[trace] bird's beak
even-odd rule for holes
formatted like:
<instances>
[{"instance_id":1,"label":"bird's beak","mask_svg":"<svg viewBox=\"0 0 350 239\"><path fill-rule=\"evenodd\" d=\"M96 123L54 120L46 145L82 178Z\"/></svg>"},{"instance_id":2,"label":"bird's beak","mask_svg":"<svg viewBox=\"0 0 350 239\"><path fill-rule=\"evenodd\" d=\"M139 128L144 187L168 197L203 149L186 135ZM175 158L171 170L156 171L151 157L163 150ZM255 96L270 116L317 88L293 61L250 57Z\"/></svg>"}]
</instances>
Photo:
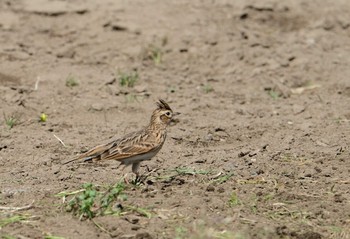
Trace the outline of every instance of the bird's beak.
<instances>
[{"instance_id":1,"label":"bird's beak","mask_svg":"<svg viewBox=\"0 0 350 239\"><path fill-rule=\"evenodd\" d=\"M180 115L180 112L173 112L173 116L170 122L172 123L172 125L176 124L180 121L179 120L176 116Z\"/></svg>"}]
</instances>

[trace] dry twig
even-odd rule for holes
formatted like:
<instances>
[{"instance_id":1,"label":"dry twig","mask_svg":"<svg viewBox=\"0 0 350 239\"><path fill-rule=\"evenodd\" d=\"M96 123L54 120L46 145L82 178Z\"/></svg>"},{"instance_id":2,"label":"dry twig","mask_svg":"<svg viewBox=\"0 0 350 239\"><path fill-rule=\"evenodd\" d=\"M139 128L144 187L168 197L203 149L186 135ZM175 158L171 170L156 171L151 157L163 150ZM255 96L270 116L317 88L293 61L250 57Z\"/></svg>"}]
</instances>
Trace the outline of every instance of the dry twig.
<instances>
[{"instance_id":1,"label":"dry twig","mask_svg":"<svg viewBox=\"0 0 350 239\"><path fill-rule=\"evenodd\" d=\"M20 211L27 210L33 208L34 201L33 199L32 203L31 203L28 205L20 207L8 207L0 206L0 210L9 211L15 212L16 211Z\"/></svg>"},{"instance_id":2,"label":"dry twig","mask_svg":"<svg viewBox=\"0 0 350 239\"><path fill-rule=\"evenodd\" d=\"M67 147L63 141L57 136L54 134L52 135L65 147Z\"/></svg>"}]
</instances>

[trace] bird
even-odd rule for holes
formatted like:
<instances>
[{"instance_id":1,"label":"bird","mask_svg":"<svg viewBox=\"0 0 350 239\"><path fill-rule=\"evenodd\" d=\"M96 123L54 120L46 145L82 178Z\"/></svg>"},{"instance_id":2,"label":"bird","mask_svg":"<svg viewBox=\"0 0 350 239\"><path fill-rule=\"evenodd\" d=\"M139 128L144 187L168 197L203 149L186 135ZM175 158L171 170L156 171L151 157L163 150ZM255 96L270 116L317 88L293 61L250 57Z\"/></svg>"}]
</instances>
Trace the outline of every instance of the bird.
<instances>
[{"instance_id":1,"label":"bird","mask_svg":"<svg viewBox=\"0 0 350 239\"><path fill-rule=\"evenodd\" d=\"M108 160L115 160L120 162L119 168L122 164L125 167L132 165L132 171L136 176L136 181L139 177L139 173L138 170L141 162L147 160L151 160L161 149L165 141L167 134L167 127L171 121L174 115L173 111L168 104L164 100L160 99L156 103L157 107L152 114L149 124L141 130L127 134L125 136L107 143L99 145L87 151L62 164L67 164L74 161L93 162Z\"/></svg>"}]
</instances>

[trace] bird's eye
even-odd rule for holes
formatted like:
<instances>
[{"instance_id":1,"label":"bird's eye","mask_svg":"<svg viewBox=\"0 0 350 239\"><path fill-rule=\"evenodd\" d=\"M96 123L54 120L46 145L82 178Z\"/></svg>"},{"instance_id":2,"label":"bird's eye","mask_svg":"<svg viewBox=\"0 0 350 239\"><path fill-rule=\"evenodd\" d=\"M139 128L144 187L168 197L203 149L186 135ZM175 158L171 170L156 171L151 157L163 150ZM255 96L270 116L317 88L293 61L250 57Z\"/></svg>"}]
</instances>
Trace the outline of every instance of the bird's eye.
<instances>
[{"instance_id":1,"label":"bird's eye","mask_svg":"<svg viewBox=\"0 0 350 239\"><path fill-rule=\"evenodd\" d=\"M166 115L169 116L172 114L170 112L166 112Z\"/></svg>"}]
</instances>

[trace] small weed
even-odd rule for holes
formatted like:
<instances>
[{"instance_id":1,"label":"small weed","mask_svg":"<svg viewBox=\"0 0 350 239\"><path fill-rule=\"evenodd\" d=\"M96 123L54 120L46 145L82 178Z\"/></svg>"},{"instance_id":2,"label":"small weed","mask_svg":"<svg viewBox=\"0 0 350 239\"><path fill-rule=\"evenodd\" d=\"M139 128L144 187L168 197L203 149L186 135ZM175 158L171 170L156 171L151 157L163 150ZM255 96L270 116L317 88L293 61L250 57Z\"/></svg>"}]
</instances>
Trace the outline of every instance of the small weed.
<instances>
[{"instance_id":1,"label":"small weed","mask_svg":"<svg viewBox=\"0 0 350 239\"><path fill-rule=\"evenodd\" d=\"M236 192L232 192L230 198L228 202L230 207L234 207L241 204L241 203Z\"/></svg>"},{"instance_id":2,"label":"small weed","mask_svg":"<svg viewBox=\"0 0 350 239\"><path fill-rule=\"evenodd\" d=\"M66 86L71 88L79 85L78 81L74 78L76 77L70 75L66 80L65 86L66 84Z\"/></svg>"},{"instance_id":3,"label":"small weed","mask_svg":"<svg viewBox=\"0 0 350 239\"><path fill-rule=\"evenodd\" d=\"M84 218L91 219L97 215L112 214L112 204L114 200L118 198L118 196L123 194L124 184L120 183L117 184L111 188L104 192L99 192L97 186L89 183L83 185L83 190L76 191L77 193L68 203L66 210L78 216L80 220Z\"/></svg>"},{"instance_id":4,"label":"small weed","mask_svg":"<svg viewBox=\"0 0 350 239\"><path fill-rule=\"evenodd\" d=\"M202 87L202 88L205 94L206 93L207 94L214 91L214 89L211 85L207 84Z\"/></svg>"},{"instance_id":5,"label":"small weed","mask_svg":"<svg viewBox=\"0 0 350 239\"><path fill-rule=\"evenodd\" d=\"M11 129L16 125L18 124L18 120L16 116L12 115L13 116L7 117L4 113L4 117L5 123L9 128L10 129Z\"/></svg>"},{"instance_id":6,"label":"small weed","mask_svg":"<svg viewBox=\"0 0 350 239\"><path fill-rule=\"evenodd\" d=\"M89 183L84 184L81 189L71 192L59 192L56 196L63 198L63 202L65 206L66 211L71 212L75 215L79 217L80 220L87 219L92 219L97 216L108 215L115 215L119 216L128 213L133 212L146 217L149 218L151 217L151 213L146 209L129 205L124 205L124 203L127 199L127 196L124 192L126 187L123 183L119 182L113 186L107 188L103 188ZM68 196L71 199L67 201Z\"/></svg>"},{"instance_id":7,"label":"small weed","mask_svg":"<svg viewBox=\"0 0 350 239\"><path fill-rule=\"evenodd\" d=\"M268 90L267 92L270 97L275 100L279 98L280 96L281 95L277 92L271 89L272 90Z\"/></svg>"},{"instance_id":8,"label":"small weed","mask_svg":"<svg viewBox=\"0 0 350 239\"><path fill-rule=\"evenodd\" d=\"M135 71L129 73L125 73L119 72L118 75L119 75L118 77L120 86L125 87L134 87L134 86L137 81L139 77L138 73Z\"/></svg>"},{"instance_id":9,"label":"small weed","mask_svg":"<svg viewBox=\"0 0 350 239\"><path fill-rule=\"evenodd\" d=\"M7 225L18 222L24 221L29 219L29 216L23 215L15 215L13 216L8 218L2 219L0 219L0 229L6 226Z\"/></svg>"},{"instance_id":10,"label":"small weed","mask_svg":"<svg viewBox=\"0 0 350 239\"><path fill-rule=\"evenodd\" d=\"M93 209L94 203L95 197L96 199L97 192L95 188L92 184L88 183L83 185L84 191L81 192L81 194L75 197L71 200L69 202L67 207L67 211L72 211L74 214L79 215L80 221L82 218L86 218L90 219L94 217L96 212Z\"/></svg>"}]
</instances>

